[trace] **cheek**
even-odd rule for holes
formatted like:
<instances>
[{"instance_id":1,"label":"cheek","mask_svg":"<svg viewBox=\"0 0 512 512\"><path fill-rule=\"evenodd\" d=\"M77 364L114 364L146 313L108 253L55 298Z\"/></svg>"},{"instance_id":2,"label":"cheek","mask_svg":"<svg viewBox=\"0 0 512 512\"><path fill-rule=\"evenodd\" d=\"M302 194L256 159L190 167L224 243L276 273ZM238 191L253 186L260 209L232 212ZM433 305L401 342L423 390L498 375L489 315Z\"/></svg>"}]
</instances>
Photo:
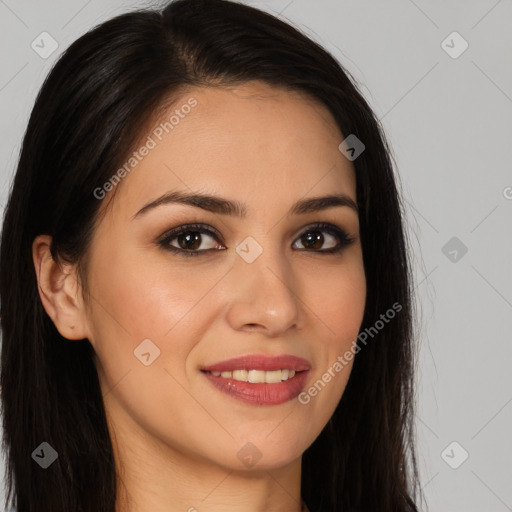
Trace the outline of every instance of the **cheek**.
<instances>
[{"instance_id":1,"label":"cheek","mask_svg":"<svg viewBox=\"0 0 512 512\"><path fill-rule=\"evenodd\" d=\"M109 323L113 322L127 334L134 339L153 336L159 338L164 336L192 310L215 281L215 276L186 270L184 266L176 264L163 258L142 258L137 255L131 257L118 258L114 263L114 257L109 264L99 265L96 273L97 295L101 304L100 316Z\"/></svg>"},{"instance_id":2,"label":"cheek","mask_svg":"<svg viewBox=\"0 0 512 512\"><path fill-rule=\"evenodd\" d=\"M131 368L140 369L140 363L135 354L144 340L149 339L158 349L152 348L158 355L153 366L163 366L183 371L185 359L207 328L214 322L216 302L213 288L226 270L212 267L188 270L183 263L177 263L160 255L156 257L143 257L125 250L124 255L112 253L109 260L98 258L93 274L93 315L91 322L95 334L93 344L106 371L110 371L110 379L114 380Z\"/></svg>"},{"instance_id":3,"label":"cheek","mask_svg":"<svg viewBox=\"0 0 512 512\"><path fill-rule=\"evenodd\" d=\"M200 301L220 278L205 273L184 271L184 266L174 265L162 258L143 260L137 257L116 259L113 254L111 259L95 266L94 283L93 316L91 320L95 328L94 347L100 364L99 369L111 409L117 407L116 402L123 404L121 408L149 430L156 425L167 424L170 415L184 422L191 421L199 414L198 405L181 387L186 381L185 363L189 354L215 316L206 309L212 303Z\"/></svg>"},{"instance_id":4,"label":"cheek","mask_svg":"<svg viewBox=\"0 0 512 512\"><path fill-rule=\"evenodd\" d=\"M312 332L318 347L315 367L309 383L304 392L299 398L299 402L307 407L319 420L318 425L324 425L332 414L340 400L350 376L355 356L353 352L364 314L366 298L366 280L362 260L355 258L338 266L334 266L324 272L316 271L314 282L307 281L308 290L307 294L311 321L316 326Z\"/></svg>"},{"instance_id":5,"label":"cheek","mask_svg":"<svg viewBox=\"0 0 512 512\"><path fill-rule=\"evenodd\" d=\"M312 319L322 330L324 342L332 357L331 349L335 349L340 352L356 338L360 328L364 314L366 299L366 279L362 261L357 257L334 266L326 266L322 271L316 270L314 278L310 280L306 279L307 290L304 294L304 300L309 307L316 320Z\"/></svg>"}]
</instances>

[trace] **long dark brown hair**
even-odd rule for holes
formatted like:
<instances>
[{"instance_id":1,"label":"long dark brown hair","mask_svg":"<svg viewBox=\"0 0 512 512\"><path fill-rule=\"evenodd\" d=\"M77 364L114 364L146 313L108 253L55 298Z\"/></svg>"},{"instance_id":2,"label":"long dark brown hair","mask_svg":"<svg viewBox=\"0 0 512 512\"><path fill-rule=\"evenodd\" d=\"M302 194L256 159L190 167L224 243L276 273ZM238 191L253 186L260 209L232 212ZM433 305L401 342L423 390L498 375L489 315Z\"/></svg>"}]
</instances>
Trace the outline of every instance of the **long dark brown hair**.
<instances>
[{"instance_id":1,"label":"long dark brown hair","mask_svg":"<svg viewBox=\"0 0 512 512\"><path fill-rule=\"evenodd\" d=\"M360 230L367 285L367 301L361 330L373 334L355 357L353 370L339 405L323 431L303 455L302 496L312 512L364 511L391 512L417 511L419 489L413 430L414 308L404 210L398 191L391 153L379 122L360 92L356 81L330 54L292 26L265 12L226 0L177 0L160 9L136 11L113 18L83 35L64 52L44 82L31 114L4 218L0 252L0 286L2 339L1 396L3 411L3 443L7 458L7 506L15 506L19 512L114 512L117 489L114 457L90 341L69 341L62 337L45 311L39 297L31 247L37 234L51 235L53 259L80 264L85 262L100 204L93 191L107 182L130 153L150 117L182 87L233 85L259 79L275 87L307 93L327 106L345 137L352 133L365 144L365 150L355 161ZM33 461L32 452L44 441L56 450L59 458L45 470ZM400 304L400 312L375 335L370 329L393 304Z\"/></svg>"}]
</instances>

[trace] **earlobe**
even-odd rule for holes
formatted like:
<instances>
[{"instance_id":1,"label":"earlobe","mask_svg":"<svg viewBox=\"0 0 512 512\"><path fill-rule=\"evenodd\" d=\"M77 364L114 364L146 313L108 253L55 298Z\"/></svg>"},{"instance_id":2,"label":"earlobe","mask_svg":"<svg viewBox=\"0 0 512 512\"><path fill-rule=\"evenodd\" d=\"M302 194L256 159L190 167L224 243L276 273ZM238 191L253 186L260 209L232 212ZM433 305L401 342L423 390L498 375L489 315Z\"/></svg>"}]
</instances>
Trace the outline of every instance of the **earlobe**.
<instances>
[{"instance_id":1,"label":"earlobe","mask_svg":"<svg viewBox=\"0 0 512 512\"><path fill-rule=\"evenodd\" d=\"M50 249L52 238L48 235L39 235L34 241L32 247L32 254L38 285L38 290L43 306L61 335L69 340L80 340L88 337L85 320L84 302L81 300L80 287L77 279L75 266L56 262L53 258Z\"/></svg>"}]
</instances>

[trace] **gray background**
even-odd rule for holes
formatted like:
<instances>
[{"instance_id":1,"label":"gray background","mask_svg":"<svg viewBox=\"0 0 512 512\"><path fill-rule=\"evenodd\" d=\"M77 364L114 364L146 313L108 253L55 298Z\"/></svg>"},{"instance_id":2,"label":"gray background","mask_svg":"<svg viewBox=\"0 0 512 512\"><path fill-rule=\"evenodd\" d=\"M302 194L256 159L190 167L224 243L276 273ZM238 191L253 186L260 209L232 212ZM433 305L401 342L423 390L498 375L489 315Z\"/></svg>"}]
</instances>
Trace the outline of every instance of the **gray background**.
<instances>
[{"instance_id":1,"label":"gray background","mask_svg":"<svg viewBox=\"0 0 512 512\"><path fill-rule=\"evenodd\" d=\"M454 1L398 0L379 2L364 0L257 0L246 3L274 12L302 28L334 54L363 86L363 93L383 123L398 166L408 213L408 230L412 242L419 308L418 407L416 420L422 486L431 512L512 512L512 370L512 169L512 2L508 0ZM101 0L0 0L0 34L2 62L0 70L0 170L0 204L3 210L27 120L37 92L47 72L62 50L95 24L147 2ZM44 60L30 46L43 31L49 32L60 47ZM456 31L470 46L459 56L464 41L449 34Z\"/></svg>"}]
</instances>

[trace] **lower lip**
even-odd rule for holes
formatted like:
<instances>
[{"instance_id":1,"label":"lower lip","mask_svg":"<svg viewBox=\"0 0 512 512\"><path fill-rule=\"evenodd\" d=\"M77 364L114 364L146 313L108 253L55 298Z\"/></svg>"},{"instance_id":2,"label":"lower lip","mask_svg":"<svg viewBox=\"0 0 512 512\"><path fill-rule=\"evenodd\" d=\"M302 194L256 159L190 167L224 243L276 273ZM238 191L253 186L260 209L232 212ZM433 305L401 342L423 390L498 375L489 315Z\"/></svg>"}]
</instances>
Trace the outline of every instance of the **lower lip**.
<instances>
[{"instance_id":1,"label":"lower lip","mask_svg":"<svg viewBox=\"0 0 512 512\"><path fill-rule=\"evenodd\" d=\"M308 370L298 372L290 379L276 383L252 383L240 381L234 379L215 376L207 372L202 372L215 387L235 399L248 403L256 405L274 405L284 403L298 396L304 387L307 378Z\"/></svg>"}]
</instances>

